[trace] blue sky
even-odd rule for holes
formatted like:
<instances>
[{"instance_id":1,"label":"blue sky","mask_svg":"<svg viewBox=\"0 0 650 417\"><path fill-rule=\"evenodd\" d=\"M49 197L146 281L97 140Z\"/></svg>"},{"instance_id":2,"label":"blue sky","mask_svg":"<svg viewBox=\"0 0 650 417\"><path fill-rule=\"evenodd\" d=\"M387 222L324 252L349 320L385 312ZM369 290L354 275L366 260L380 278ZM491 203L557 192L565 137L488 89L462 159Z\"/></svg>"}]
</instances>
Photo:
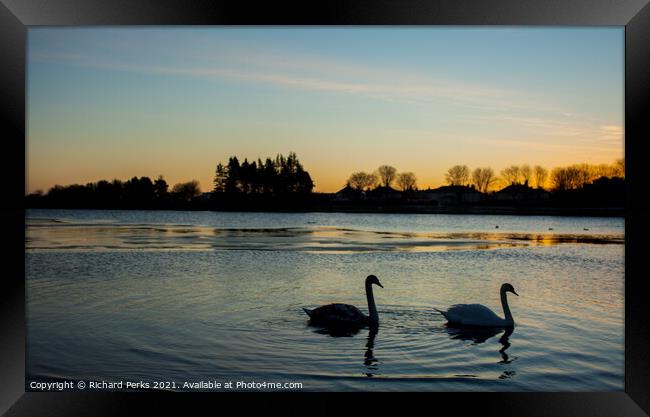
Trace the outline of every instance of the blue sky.
<instances>
[{"instance_id":1,"label":"blue sky","mask_svg":"<svg viewBox=\"0 0 650 417\"><path fill-rule=\"evenodd\" d=\"M492 167L497 171L511 164L539 164L548 168L571 163L608 163L623 156L624 27L556 28L479 27L291 28L127 28L57 28L30 28L28 32L28 190L47 189L54 185L163 174L171 184L197 178L205 191L210 188L215 165L233 155L251 159L295 151L314 179L317 191L336 191L355 170L371 171L383 163L417 174L419 187L442 185L446 169L455 164Z\"/></svg>"}]
</instances>

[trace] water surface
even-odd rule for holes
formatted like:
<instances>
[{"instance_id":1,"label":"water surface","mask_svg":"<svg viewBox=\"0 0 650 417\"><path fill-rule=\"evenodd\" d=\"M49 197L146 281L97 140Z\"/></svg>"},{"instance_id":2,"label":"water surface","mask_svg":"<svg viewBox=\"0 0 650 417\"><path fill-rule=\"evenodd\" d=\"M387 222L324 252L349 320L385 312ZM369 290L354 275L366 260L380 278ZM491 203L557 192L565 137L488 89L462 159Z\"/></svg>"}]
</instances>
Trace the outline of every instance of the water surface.
<instances>
[{"instance_id":1,"label":"water surface","mask_svg":"<svg viewBox=\"0 0 650 417\"><path fill-rule=\"evenodd\" d=\"M301 382L304 390L407 390L600 391L623 390L623 320L624 222L622 218L411 214L272 213L218 213L208 212L29 210L27 214L26 250L27 315L28 319L27 379L119 380ZM366 311L363 281L371 273L378 276L385 288L374 290L381 321L378 333L363 329L356 333L336 334L309 325L301 308L333 302L351 303ZM508 298L517 324L511 335L500 331L467 332L446 327L443 318L432 310L456 303L483 303L501 315L498 290L503 281L513 284L520 296Z\"/></svg>"}]
</instances>

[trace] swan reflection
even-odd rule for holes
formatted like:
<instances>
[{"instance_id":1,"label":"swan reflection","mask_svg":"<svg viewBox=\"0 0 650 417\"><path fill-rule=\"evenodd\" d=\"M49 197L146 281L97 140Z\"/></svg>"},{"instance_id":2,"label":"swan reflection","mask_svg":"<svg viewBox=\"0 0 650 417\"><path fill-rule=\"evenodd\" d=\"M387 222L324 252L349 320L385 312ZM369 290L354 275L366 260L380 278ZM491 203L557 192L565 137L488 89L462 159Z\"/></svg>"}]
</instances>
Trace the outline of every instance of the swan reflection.
<instances>
[{"instance_id":1,"label":"swan reflection","mask_svg":"<svg viewBox=\"0 0 650 417\"><path fill-rule=\"evenodd\" d=\"M509 337L513 332L515 328L507 328L503 335L499 338L499 343L501 343L502 347L499 351L502 359L499 363L504 364L509 364L517 358L510 359L506 351L511 345L509 341ZM505 370L499 377L499 379L508 379L513 377L516 375L516 371L512 370Z\"/></svg>"},{"instance_id":2,"label":"swan reflection","mask_svg":"<svg viewBox=\"0 0 650 417\"><path fill-rule=\"evenodd\" d=\"M471 341L475 344L480 344L485 342L489 339L503 332L504 328L478 327L473 328L467 327L463 327L445 326L446 329L451 339L466 341Z\"/></svg>"},{"instance_id":3,"label":"swan reflection","mask_svg":"<svg viewBox=\"0 0 650 417\"><path fill-rule=\"evenodd\" d=\"M369 327L369 332L366 340L363 364L366 368L365 376L369 377L373 377L379 369L378 367L379 361L374 355L374 349L375 339L378 332L378 327ZM320 327L312 331L315 333L326 335L333 337L352 337L356 335L360 332L361 328L353 327L346 328L338 326L332 327Z\"/></svg>"},{"instance_id":4,"label":"swan reflection","mask_svg":"<svg viewBox=\"0 0 650 417\"><path fill-rule=\"evenodd\" d=\"M505 352L511 345L509 341L510 334L511 336L515 328L507 328L503 335L499 338L499 343L501 343L502 347L499 351L503 360L499 362L507 364L510 363L515 359L510 360L508 354ZM511 372L514 374L514 371Z\"/></svg>"},{"instance_id":5,"label":"swan reflection","mask_svg":"<svg viewBox=\"0 0 650 417\"><path fill-rule=\"evenodd\" d=\"M364 364L367 368L369 370L366 374L366 376L371 377L374 375L371 371L378 371L378 360L374 356L374 344L375 340L378 330L375 328L371 328L368 335L366 346L366 350L364 356Z\"/></svg>"},{"instance_id":6,"label":"swan reflection","mask_svg":"<svg viewBox=\"0 0 650 417\"><path fill-rule=\"evenodd\" d=\"M319 327L313 332L319 334L328 335L332 337L351 337L359 333L361 328L357 327L348 327L334 326L332 327Z\"/></svg>"},{"instance_id":7,"label":"swan reflection","mask_svg":"<svg viewBox=\"0 0 650 417\"><path fill-rule=\"evenodd\" d=\"M460 327L446 326L445 328L451 339L466 341L471 341L475 344L485 343L489 339L503 332L498 341L503 346L498 351L502 359L499 363L503 363L507 364L512 362L515 358L511 360L506 351L511 345L509 339L514 331L514 327L502 328Z\"/></svg>"}]
</instances>

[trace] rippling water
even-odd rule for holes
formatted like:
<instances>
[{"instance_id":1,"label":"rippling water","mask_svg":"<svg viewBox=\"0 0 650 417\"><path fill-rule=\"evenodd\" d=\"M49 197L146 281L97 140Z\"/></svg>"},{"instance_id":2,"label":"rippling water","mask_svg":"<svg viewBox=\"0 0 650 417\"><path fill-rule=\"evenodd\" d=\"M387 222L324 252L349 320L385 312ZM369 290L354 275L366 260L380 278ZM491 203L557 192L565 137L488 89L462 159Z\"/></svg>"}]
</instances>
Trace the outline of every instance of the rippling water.
<instances>
[{"instance_id":1,"label":"rippling water","mask_svg":"<svg viewBox=\"0 0 650 417\"><path fill-rule=\"evenodd\" d=\"M117 211L30 210L27 214L26 249L27 317L27 379L60 379L120 381L191 381L301 382L305 390L497 390L600 391L623 390L624 219L523 216L307 213L303 214ZM334 302L352 303L367 312L363 283L367 274L377 274L385 288L374 290L381 321L377 334L363 328L356 333L336 334L309 325L302 308ZM433 310L457 303L483 303L501 315L498 290L502 282L511 282L521 297L508 297L517 326L510 335L500 331L468 332L446 327L444 319Z\"/></svg>"}]
</instances>

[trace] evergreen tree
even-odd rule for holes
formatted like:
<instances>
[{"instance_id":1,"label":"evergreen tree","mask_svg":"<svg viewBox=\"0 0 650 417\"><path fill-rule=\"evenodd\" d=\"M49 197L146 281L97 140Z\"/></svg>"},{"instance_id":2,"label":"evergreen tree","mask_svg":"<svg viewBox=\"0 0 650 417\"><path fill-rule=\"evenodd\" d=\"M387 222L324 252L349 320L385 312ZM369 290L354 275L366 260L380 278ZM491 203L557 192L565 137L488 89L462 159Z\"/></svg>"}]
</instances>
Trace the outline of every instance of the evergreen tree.
<instances>
[{"instance_id":1,"label":"evergreen tree","mask_svg":"<svg viewBox=\"0 0 650 417\"><path fill-rule=\"evenodd\" d=\"M241 191L240 180L240 165L237 157L230 157L227 167L228 175L225 186L225 191L229 193L235 193Z\"/></svg>"},{"instance_id":2,"label":"evergreen tree","mask_svg":"<svg viewBox=\"0 0 650 417\"><path fill-rule=\"evenodd\" d=\"M299 193L300 194L308 194L312 192L314 185L309 173L304 169L295 153L291 152L287 157L281 154L276 155L275 159L266 158L264 163L261 159L251 162L246 159L240 164L236 156L230 157L227 166L219 163L215 172L214 187L215 192L270 195Z\"/></svg>"},{"instance_id":3,"label":"evergreen tree","mask_svg":"<svg viewBox=\"0 0 650 417\"><path fill-rule=\"evenodd\" d=\"M222 163L218 163L216 168L214 182L213 181L214 187L213 192L226 192L226 187L228 176L228 170Z\"/></svg>"}]
</instances>

